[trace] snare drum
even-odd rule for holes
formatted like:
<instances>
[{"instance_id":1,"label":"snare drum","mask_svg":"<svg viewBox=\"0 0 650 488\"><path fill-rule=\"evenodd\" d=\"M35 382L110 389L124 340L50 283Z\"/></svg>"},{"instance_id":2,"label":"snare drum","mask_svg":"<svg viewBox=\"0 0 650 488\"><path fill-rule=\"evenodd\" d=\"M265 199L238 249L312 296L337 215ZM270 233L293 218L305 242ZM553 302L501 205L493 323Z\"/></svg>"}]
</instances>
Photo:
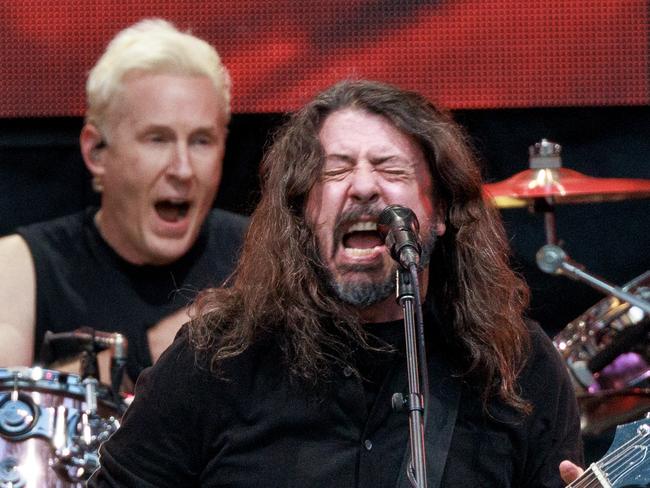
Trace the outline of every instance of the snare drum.
<instances>
[{"instance_id":1,"label":"snare drum","mask_svg":"<svg viewBox=\"0 0 650 488\"><path fill-rule=\"evenodd\" d=\"M0 369L0 488L81 487L98 465L97 449L119 426L118 416L123 406L112 403L108 388L98 384L92 379L83 381L79 376L36 367Z\"/></svg>"}]
</instances>

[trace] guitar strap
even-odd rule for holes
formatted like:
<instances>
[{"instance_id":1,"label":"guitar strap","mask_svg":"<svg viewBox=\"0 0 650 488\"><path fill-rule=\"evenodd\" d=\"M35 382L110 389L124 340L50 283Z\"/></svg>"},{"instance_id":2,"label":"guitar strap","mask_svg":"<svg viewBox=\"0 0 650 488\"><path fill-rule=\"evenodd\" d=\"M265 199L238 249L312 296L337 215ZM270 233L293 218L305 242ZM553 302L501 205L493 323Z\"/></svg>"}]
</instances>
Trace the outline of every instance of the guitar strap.
<instances>
[{"instance_id":1,"label":"guitar strap","mask_svg":"<svg viewBox=\"0 0 650 488\"><path fill-rule=\"evenodd\" d=\"M448 367L441 359L433 355L428 357L430 383L429 390L427 421L425 433L425 456L427 476L427 488L436 488L440 486L447 458L457 416L461 389L460 383L453 378ZM406 472L410 459L410 445L408 441L397 482L397 488L412 488Z\"/></svg>"}]
</instances>

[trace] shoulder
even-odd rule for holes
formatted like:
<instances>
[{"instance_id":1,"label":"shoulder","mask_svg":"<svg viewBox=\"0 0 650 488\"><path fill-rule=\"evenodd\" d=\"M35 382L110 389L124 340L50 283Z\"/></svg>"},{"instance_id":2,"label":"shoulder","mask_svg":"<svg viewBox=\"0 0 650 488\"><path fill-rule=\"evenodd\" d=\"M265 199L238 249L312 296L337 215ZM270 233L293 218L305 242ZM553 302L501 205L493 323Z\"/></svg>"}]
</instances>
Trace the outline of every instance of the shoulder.
<instances>
[{"instance_id":1,"label":"shoulder","mask_svg":"<svg viewBox=\"0 0 650 488\"><path fill-rule=\"evenodd\" d=\"M528 439L530 462L528 473L532 478L534 472L538 472L537 483L527 482L521 485L536 486L545 479L552 480L560 486L558 466L562 460L569 459L578 464L582 463L579 411L574 388L566 365L547 333L536 323L529 323L531 343L528 359L521 373L519 382L522 395L532 405L532 411L525 424L525 431ZM538 486L551 486L546 484Z\"/></svg>"},{"instance_id":2,"label":"shoulder","mask_svg":"<svg viewBox=\"0 0 650 488\"><path fill-rule=\"evenodd\" d=\"M531 347L527 361L520 375L519 383L523 397L532 403L533 409L533 418L546 422L553 418L551 425L555 423L559 417L564 417L563 424L577 424L577 404L574 387L569 374L567 366L546 332L537 323L531 323L529 327L531 334Z\"/></svg>"},{"instance_id":3,"label":"shoulder","mask_svg":"<svg viewBox=\"0 0 650 488\"><path fill-rule=\"evenodd\" d=\"M519 376L519 383L525 395L549 399L549 395L553 392L565 396L569 394L573 395L573 389L566 365L550 338L537 322L527 321L530 339L530 346L521 372Z\"/></svg>"},{"instance_id":4,"label":"shoulder","mask_svg":"<svg viewBox=\"0 0 650 488\"><path fill-rule=\"evenodd\" d=\"M24 238L19 233L14 233L0 238L0 260L7 260L7 262L19 256L29 256L29 248Z\"/></svg>"},{"instance_id":5,"label":"shoulder","mask_svg":"<svg viewBox=\"0 0 650 488\"><path fill-rule=\"evenodd\" d=\"M145 411L150 407L160 408L159 414L172 416L178 412L171 412L167 410L169 407L182 409L186 401L194 405L202 405L201 393L205 391L205 382L209 379L210 375L196 359L194 351L189 342L186 325L181 328L172 344L165 351L153 366L146 368L138 378L135 391L135 400L130 410L138 411L143 407ZM163 405L158 404L161 399L171 400ZM180 400L175 403L172 399Z\"/></svg>"},{"instance_id":6,"label":"shoulder","mask_svg":"<svg viewBox=\"0 0 650 488\"><path fill-rule=\"evenodd\" d=\"M47 221L31 224L17 228L16 232L24 241L28 247L36 269L39 274L43 271L43 267L52 265L62 268L70 268L76 260L85 254L85 250L88 222L92 222L93 212L89 209Z\"/></svg>"},{"instance_id":7,"label":"shoulder","mask_svg":"<svg viewBox=\"0 0 650 488\"><path fill-rule=\"evenodd\" d=\"M531 341L531 345L527 362L524 371L529 370L538 370L543 366L545 370L543 374L564 377L566 376L566 368L560 355L549 336L536 321L527 321L527 325Z\"/></svg>"},{"instance_id":8,"label":"shoulder","mask_svg":"<svg viewBox=\"0 0 650 488\"><path fill-rule=\"evenodd\" d=\"M22 274L33 272L34 265L33 258L29 245L22 235L18 234L12 234L7 236L0 238L0 267L6 273L4 277L12 276L14 272L17 273L16 277L20 277Z\"/></svg>"},{"instance_id":9,"label":"shoulder","mask_svg":"<svg viewBox=\"0 0 650 488\"><path fill-rule=\"evenodd\" d=\"M31 248L45 242L54 243L61 241L76 240L83 230L86 220L87 222L90 210L86 210L45 221L22 226L17 228L16 233L24 238L27 243Z\"/></svg>"},{"instance_id":10,"label":"shoulder","mask_svg":"<svg viewBox=\"0 0 650 488\"><path fill-rule=\"evenodd\" d=\"M207 411L218 412L218 420L222 421L229 416L231 411L240 407L236 406L241 399L250 398L253 392L261 388L268 394L280 375L277 371L278 359L268 343L253 345L233 357L225 359L219 364L217 371L212 367L211 360L213 351L200 351L195 348L191 339L191 322L181 327L173 342L164 352L154 365L144 370L137 381L134 406L145 411L155 402L166 399L159 413L172 418L177 415L186 415L187 404L192 405L192 412Z\"/></svg>"}]
</instances>

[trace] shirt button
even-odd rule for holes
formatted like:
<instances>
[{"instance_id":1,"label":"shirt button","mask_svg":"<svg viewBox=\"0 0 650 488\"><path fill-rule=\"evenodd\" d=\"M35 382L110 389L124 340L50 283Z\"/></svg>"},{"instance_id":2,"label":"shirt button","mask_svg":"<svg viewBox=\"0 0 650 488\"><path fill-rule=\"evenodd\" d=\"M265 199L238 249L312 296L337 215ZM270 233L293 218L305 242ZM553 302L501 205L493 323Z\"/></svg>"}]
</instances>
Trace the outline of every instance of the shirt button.
<instances>
[{"instance_id":1,"label":"shirt button","mask_svg":"<svg viewBox=\"0 0 650 488\"><path fill-rule=\"evenodd\" d=\"M343 375L347 378L351 377L354 373L354 372L352 368L353 367L347 366L343 369Z\"/></svg>"},{"instance_id":2,"label":"shirt button","mask_svg":"<svg viewBox=\"0 0 650 488\"><path fill-rule=\"evenodd\" d=\"M372 449L373 445L371 440L367 439L364 442L364 447L369 451Z\"/></svg>"}]
</instances>

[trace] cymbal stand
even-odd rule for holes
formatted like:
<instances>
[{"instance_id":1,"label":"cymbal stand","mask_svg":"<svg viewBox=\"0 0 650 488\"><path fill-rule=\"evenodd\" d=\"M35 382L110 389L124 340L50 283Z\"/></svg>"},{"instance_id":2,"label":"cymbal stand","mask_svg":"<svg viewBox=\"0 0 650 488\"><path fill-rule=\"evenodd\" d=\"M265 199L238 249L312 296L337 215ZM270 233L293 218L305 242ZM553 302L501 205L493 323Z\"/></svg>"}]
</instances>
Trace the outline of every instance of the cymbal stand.
<instances>
[{"instance_id":1,"label":"cymbal stand","mask_svg":"<svg viewBox=\"0 0 650 488\"><path fill-rule=\"evenodd\" d=\"M538 198L540 199L535 199L532 208L535 213L543 213L545 234L547 244L557 245L558 243L556 224L555 206L553 204L552 198Z\"/></svg>"},{"instance_id":2,"label":"cymbal stand","mask_svg":"<svg viewBox=\"0 0 650 488\"><path fill-rule=\"evenodd\" d=\"M562 167L561 148L559 144L543 139L541 141L529 147L529 166L531 170L535 170L535 181L538 185L545 186L556 186L558 185L556 172ZM535 198L532 205L532 210L536 213L543 213L545 234L547 244L558 244L555 209L554 202L552 197Z\"/></svg>"},{"instance_id":3,"label":"cymbal stand","mask_svg":"<svg viewBox=\"0 0 650 488\"><path fill-rule=\"evenodd\" d=\"M538 267L543 271L550 274L560 274L565 275L575 280L583 282L604 293L609 294L640 308L645 314L650 314L650 303L644 299L615 286L588 272L583 265L573 262L558 244L555 211L553 197L535 198L532 205L533 211L544 214L544 223L546 240L547 244L538 251L536 257ZM537 170L536 182L541 185L551 186L561 188L561 184L557 179L554 172L559 170L562 165L561 154L561 145L543 139L529 148L529 160L530 168Z\"/></svg>"},{"instance_id":4,"label":"cymbal stand","mask_svg":"<svg viewBox=\"0 0 650 488\"><path fill-rule=\"evenodd\" d=\"M640 309L646 314L650 315L650 302L637 295L628 292L619 287L613 285L585 270L585 266L571 260L562 248L553 244L548 244L539 249L536 255L537 266L543 271L550 274L564 275L577 281L580 281L606 294L612 295Z\"/></svg>"}]
</instances>

